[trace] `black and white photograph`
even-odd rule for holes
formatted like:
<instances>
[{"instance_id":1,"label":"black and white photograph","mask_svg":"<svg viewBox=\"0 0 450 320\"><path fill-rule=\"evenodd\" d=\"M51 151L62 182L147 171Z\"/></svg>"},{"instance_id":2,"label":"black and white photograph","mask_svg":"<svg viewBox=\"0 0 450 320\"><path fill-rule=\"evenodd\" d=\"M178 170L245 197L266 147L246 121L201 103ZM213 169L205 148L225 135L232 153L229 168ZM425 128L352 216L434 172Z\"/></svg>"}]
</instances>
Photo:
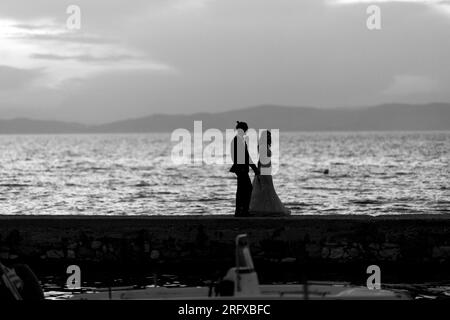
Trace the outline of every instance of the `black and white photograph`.
<instances>
[{"instance_id":1,"label":"black and white photograph","mask_svg":"<svg viewBox=\"0 0 450 320\"><path fill-rule=\"evenodd\" d=\"M16 300L41 301L49 306L76 300L134 300L167 303L167 313L185 319L244 316L265 318L280 317L276 304L284 300L297 307L305 300L450 300L450 0L129 0L1 0L0 5L0 306Z\"/></svg>"}]
</instances>

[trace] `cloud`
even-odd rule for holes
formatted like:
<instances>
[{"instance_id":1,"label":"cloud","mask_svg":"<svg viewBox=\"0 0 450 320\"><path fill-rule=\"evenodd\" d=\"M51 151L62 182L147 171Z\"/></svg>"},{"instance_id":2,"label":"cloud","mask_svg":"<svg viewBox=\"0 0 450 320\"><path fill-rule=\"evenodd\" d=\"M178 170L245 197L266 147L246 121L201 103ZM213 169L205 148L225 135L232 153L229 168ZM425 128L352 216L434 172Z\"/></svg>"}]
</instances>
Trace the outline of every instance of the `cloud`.
<instances>
[{"instance_id":1,"label":"cloud","mask_svg":"<svg viewBox=\"0 0 450 320\"><path fill-rule=\"evenodd\" d=\"M160 72L173 72L175 69L167 64L151 59L149 55L129 45L98 34L79 32L66 29L64 24L59 24L50 19L42 19L35 21L25 21L0 19L0 48L1 46L0 58L3 64L15 68L24 68L28 69L45 68L46 72L41 82L41 86L57 87L67 80L74 78L85 78L96 74L113 70L130 70L139 69Z\"/></svg>"},{"instance_id":2,"label":"cloud","mask_svg":"<svg viewBox=\"0 0 450 320\"><path fill-rule=\"evenodd\" d=\"M448 20L446 14L441 17L425 5L410 3L383 6L383 25L388 32L367 32L365 10L363 2L351 1L346 5L341 1L321 0L246 0L134 0L126 4L121 0L77 0L82 12L82 29L71 33L65 26L67 1L35 0L32 6L24 0L2 0L0 4L0 64L24 70L42 70L30 88L18 95L16 91L0 93L0 108L8 102L35 109L56 108L49 115L66 120L95 121L101 122L162 112L169 113L213 112L253 105L269 103L292 105L334 106L365 105L402 99L408 92L433 91L408 98L414 100L450 101L450 92L443 89L449 86L450 48L448 40ZM380 2L373 0L365 4Z\"/></svg>"},{"instance_id":3,"label":"cloud","mask_svg":"<svg viewBox=\"0 0 450 320\"><path fill-rule=\"evenodd\" d=\"M209 3L213 1L214 0L176 0L171 4L172 8L174 8L180 10L196 10L205 8Z\"/></svg>"},{"instance_id":4,"label":"cloud","mask_svg":"<svg viewBox=\"0 0 450 320\"><path fill-rule=\"evenodd\" d=\"M419 3L430 4L428 3L434 4L445 3L449 1L441 0L330 0L333 2L340 4L364 3L384 3L393 2L414 3Z\"/></svg>"},{"instance_id":5,"label":"cloud","mask_svg":"<svg viewBox=\"0 0 450 320\"><path fill-rule=\"evenodd\" d=\"M12 26L18 29L33 30L41 30L46 28L48 26L38 25L40 24L23 23L19 23Z\"/></svg>"},{"instance_id":6,"label":"cloud","mask_svg":"<svg viewBox=\"0 0 450 320\"><path fill-rule=\"evenodd\" d=\"M76 4L81 8L82 16L86 16L91 26L106 23L111 23L111 29L117 22L119 26L122 21L134 16L142 14L158 14L170 12L185 13L204 9L216 0L133 0L125 4L123 0L78 0L73 2L69 1L41 0L34 0L32 5L26 0L4 0L0 2L0 18L13 18L26 20L40 18L55 17L59 22L63 22L68 16L65 9L71 4Z\"/></svg>"},{"instance_id":7,"label":"cloud","mask_svg":"<svg viewBox=\"0 0 450 320\"><path fill-rule=\"evenodd\" d=\"M365 4L386 3L416 3L428 5L444 5L449 4L449 0L329 0L329 2L339 4Z\"/></svg>"},{"instance_id":8,"label":"cloud","mask_svg":"<svg viewBox=\"0 0 450 320\"><path fill-rule=\"evenodd\" d=\"M38 53L30 55L31 58L43 60L55 60L59 61L64 60L71 60L83 62L109 62L129 60L139 60L143 58L141 58L130 55L123 54L121 55L94 56L89 54L77 55L68 55L68 56L53 54L39 54Z\"/></svg>"},{"instance_id":9,"label":"cloud","mask_svg":"<svg viewBox=\"0 0 450 320\"><path fill-rule=\"evenodd\" d=\"M83 30L69 31L63 23L58 23L49 18L32 21L25 20L19 23L17 20L5 19L0 19L0 26L2 26L4 30L0 34L0 36L12 39L27 41L47 41L72 43L89 44L107 44L117 42L117 39L101 35L81 31Z\"/></svg>"},{"instance_id":10,"label":"cloud","mask_svg":"<svg viewBox=\"0 0 450 320\"><path fill-rule=\"evenodd\" d=\"M44 70L38 69L29 69L31 70L17 68L1 65L0 68L0 91L13 90L24 88L30 84L40 76L41 76Z\"/></svg>"},{"instance_id":11,"label":"cloud","mask_svg":"<svg viewBox=\"0 0 450 320\"><path fill-rule=\"evenodd\" d=\"M17 34L8 38L27 40L34 40L38 41L40 40L45 41L74 43L87 44L108 44L113 43L118 41L111 38L102 37L94 35L84 34L72 34L68 33L60 34L26 34Z\"/></svg>"},{"instance_id":12,"label":"cloud","mask_svg":"<svg viewBox=\"0 0 450 320\"><path fill-rule=\"evenodd\" d=\"M425 76L409 75L396 75L387 89L383 91L383 95L398 96L404 96L430 93L438 89L438 84L435 80Z\"/></svg>"}]
</instances>

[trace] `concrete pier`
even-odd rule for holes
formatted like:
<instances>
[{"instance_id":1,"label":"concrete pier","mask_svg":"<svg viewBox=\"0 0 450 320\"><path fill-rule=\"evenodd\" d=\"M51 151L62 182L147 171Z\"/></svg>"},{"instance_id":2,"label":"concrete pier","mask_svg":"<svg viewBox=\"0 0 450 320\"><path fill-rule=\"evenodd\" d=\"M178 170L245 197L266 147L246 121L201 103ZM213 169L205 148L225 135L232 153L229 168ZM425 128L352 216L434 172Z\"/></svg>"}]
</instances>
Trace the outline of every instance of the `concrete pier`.
<instances>
[{"instance_id":1,"label":"concrete pier","mask_svg":"<svg viewBox=\"0 0 450 320\"><path fill-rule=\"evenodd\" d=\"M364 281L365 267L374 264L385 268L385 279L392 281L435 281L450 280L450 216L425 215L381 216L377 217L363 216L335 216L295 216L283 218L236 218L229 216L150 216L142 217L88 216L0 216L0 259L5 263L26 262L44 276L56 271L60 277L64 275L65 269L70 263L88 267L87 274L98 275L103 271L114 273L141 272L138 270L166 270L175 273L204 273L219 268L224 269L234 264L234 238L241 233L248 234L256 268L261 270L261 277L269 281L300 279L299 270L315 278ZM274 275L275 271L290 276L281 280Z\"/></svg>"}]
</instances>

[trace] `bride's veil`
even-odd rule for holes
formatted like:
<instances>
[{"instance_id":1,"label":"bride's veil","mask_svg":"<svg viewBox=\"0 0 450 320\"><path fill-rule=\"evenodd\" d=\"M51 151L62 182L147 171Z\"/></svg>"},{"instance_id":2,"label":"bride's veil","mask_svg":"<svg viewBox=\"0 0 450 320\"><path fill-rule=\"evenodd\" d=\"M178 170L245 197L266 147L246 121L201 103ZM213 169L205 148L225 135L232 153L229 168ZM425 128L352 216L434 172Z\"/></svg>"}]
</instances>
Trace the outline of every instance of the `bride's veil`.
<instances>
[{"instance_id":1,"label":"bride's veil","mask_svg":"<svg viewBox=\"0 0 450 320\"><path fill-rule=\"evenodd\" d=\"M271 159L270 160L271 154L270 148L271 142L271 132L267 130L263 130L260 135L258 143L259 163L260 161L261 170L261 174L266 175L268 175L272 173L270 173Z\"/></svg>"}]
</instances>

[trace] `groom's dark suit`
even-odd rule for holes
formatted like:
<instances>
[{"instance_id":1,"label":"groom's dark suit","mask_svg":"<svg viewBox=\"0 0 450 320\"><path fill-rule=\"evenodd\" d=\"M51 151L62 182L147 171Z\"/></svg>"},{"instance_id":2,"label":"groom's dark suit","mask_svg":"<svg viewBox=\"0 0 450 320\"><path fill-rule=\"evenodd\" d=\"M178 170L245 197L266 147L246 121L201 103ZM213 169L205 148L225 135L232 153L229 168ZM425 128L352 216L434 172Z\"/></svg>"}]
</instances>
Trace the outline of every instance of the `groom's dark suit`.
<instances>
[{"instance_id":1,"label":"groom's dark suit","mask_svg":"<svg viewBox=\"0 0 450 320\"><path fill-rule=\"evenodd\" d=\"M252 190L252 184L249 175L249 167L251 167L256 174L259 174L259 170L252 161L249 155L247 145L242 137L236 135L231 144L231 153L233 161L233 164L229 171L236 174L237 178L236 207L235 212L235 216L248 216L249 207Z\"/></svg>"}]
</instances>

